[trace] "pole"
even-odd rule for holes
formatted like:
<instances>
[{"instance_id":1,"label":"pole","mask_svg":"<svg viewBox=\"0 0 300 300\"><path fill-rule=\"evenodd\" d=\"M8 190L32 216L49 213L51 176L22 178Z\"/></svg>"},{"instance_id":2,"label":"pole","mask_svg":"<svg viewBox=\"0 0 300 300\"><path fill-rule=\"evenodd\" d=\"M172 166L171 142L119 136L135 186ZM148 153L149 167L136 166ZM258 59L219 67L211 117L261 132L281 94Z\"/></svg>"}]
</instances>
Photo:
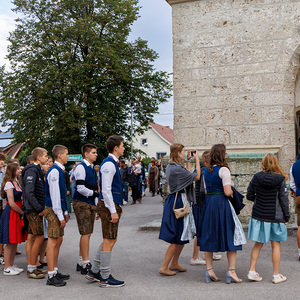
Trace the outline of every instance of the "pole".
<instances>
[{"instance_id":1,"label":"pole","mask_svg":"<svg viewBox=\"0 0 300 300\"><path fill-rule=\"evenodd\" d=\"M133 156L133 103L131 103L131 156L130 158L134 157Z\"/></svg>"}]
</instances>

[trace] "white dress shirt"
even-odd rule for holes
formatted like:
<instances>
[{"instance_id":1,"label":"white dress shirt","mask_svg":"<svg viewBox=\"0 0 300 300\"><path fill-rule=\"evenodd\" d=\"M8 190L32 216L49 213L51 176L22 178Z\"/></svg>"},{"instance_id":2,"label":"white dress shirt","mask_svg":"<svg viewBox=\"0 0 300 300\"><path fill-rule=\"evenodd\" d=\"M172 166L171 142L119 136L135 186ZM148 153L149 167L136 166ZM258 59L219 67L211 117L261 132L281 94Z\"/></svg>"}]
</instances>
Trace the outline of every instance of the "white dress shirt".
<instances>
[{"instance_id":1,"label":"white dress shirt","mask_svg":"<svg viewBox=\"0 0 300 300\"><path fill-rule=\"evenodd\" d=\"M83 165L79 164L80 165L77 165L74 172L75 176L75 180L84 180L84 182L86 178L86 174L85 169ZM83 185L77 185L77 191L82 195L86 197L89 197L93 195L94 191L90 189L89 189ZM87 160L83 159L83 162L89 167L93 168L93 164L90 164Z\"/></svg>"},{"instance_id":2,"label":"white dress shirt","mask_svg":"<svg viewBox=\"0 0 300 300\"><path fill-rule=\"evenodd\" d=\"M103 196L103 200L105 205L110 211L111 214L116 213L116 210L115 205L113 199L112 190L112 186L113 178L116 172L116 170L115 166L112 162L108 161L109 162L104 163L101 168L100 170L102 179L101 190ZM120 161L114 155L110 153L109 156L114 159L114 160L117 164Z\"/></svg>"},{"instance_id":3,"label":"white dress shirt","mask_svg":"<svg viewBox=\"0 0 300 300\"><path fill-rule=\"evenodd\" d=\"M49 187L49 191L52 204L52 208L54 212L57 216L59 220L60 221L64 220L63 211L62 212L61 203L61 199L59 183L59 171L56 169L52 169L49 173L47 178ZM64 171L65 167L60 163L56 161L54 163L61 169ZM65 215L69 215L67 209L64 213Z\"/></svg>"},{"instance_id":4,"label":"white dress shirt","mask_svg":"<svg viewBox=\"0 0 300 300\"><path fill-rule=\"evenodd\" d=\"M295 193L296 191L296 187L294 177L292 172L293 164L290 169L290 187Z\"/></svg>"}]
</instances>

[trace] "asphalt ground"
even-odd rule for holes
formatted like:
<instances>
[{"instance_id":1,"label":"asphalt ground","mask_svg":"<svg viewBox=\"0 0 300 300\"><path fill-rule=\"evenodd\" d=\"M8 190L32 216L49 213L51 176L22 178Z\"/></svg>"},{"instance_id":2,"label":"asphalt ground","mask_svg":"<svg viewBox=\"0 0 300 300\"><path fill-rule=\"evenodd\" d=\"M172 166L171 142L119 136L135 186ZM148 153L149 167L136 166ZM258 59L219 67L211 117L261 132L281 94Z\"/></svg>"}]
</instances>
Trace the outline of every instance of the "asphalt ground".
<instances>
[{"instance_id":1,"label":"asphalt ground","mask_svg":"<svg viewBox=\"0 0 300 300\"><path fill-rule=\"evenodd\" d=\"M276 285L272 283L272 267L271 246L269 242L263 248L257 264L257 270L264 280L260 282L248 282L247 275L249 270L250 256L253 242L249 241L238 254L236 269L239 276L245 281L240 284L226 284L225 277L227 270L227 261L225 252L220 261L213 262L216 274L223 279L219 282L213 282L206 284L204 278L206 266L190 266L190 261L194 244L191 242L184 247L180 260L180 264L187 268L187 272L179 273L175 276L169 277L162 276L158 272L162 263L168 244L158 239L158 231L140 231L139 226L161 218L162 212L161 196L143 197L143 204L130 205L126 203L120 223L118 240L113 250L112 257L112 274L116 279L125 280L125 286L118 288L100 288L98 284L89 282L75 270L78 257L78 249L79 235L74 214L71 214L71 218L65 230L64 241L61 248L58 267L60 272L72 275L65 287L46 286L46 279L28 279L25 272L17 276L3 276L0 271L0 299L123 299L274 299L300 299L300 263L298 259L296 236L289 236L287 241L282 243L282 254L280 272L288 277L287 282ZM91 262L102 239L100 220L95 222L95 227L90 244L90 256ZM17 247L23 253L15 257L15 263L26 270L25 242Z\"/></svg>"}]
</instances>

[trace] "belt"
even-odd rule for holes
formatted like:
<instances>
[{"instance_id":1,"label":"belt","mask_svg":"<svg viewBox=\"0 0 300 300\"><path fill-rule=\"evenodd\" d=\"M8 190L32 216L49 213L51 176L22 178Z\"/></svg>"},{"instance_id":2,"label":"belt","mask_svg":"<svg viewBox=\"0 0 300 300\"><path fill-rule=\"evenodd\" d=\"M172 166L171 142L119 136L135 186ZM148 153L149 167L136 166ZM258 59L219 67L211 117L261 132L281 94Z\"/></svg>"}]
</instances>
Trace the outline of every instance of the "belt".
<instances>
[{"instance_id":1,"label":"belt","mask_svg":"<svg viewBox=\"0 0 300 300\"><path fill-rule=\"evenodd\" d=\"M215 195L224 194L224 192L207 192L207 195Z\"/></svg>"}]
</instances>

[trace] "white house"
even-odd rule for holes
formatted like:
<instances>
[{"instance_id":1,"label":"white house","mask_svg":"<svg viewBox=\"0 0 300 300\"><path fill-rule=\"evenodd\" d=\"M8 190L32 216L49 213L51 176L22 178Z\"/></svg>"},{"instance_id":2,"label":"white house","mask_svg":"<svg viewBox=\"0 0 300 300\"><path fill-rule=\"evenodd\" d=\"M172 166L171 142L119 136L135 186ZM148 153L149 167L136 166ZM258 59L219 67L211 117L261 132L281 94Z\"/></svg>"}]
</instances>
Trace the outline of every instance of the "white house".
<instances>
[{"instance_id":1,"label":"white house","mask_svg":"<svg viewBox=\"0 0 300 300\"><path fill-rule=\"evenodd\" d=\"M154 157L159 160L161 156L169 155L170 151L170 146L173 142L173 130L168 126L164 126L157 124L149 122L149 129L145 131L142 135L137 135L133 137L133 148L138 151L140 150L144 152L148 157ZM142 153L141 151L141 156L143 156Z\"/></svg>"}]
</instances>

